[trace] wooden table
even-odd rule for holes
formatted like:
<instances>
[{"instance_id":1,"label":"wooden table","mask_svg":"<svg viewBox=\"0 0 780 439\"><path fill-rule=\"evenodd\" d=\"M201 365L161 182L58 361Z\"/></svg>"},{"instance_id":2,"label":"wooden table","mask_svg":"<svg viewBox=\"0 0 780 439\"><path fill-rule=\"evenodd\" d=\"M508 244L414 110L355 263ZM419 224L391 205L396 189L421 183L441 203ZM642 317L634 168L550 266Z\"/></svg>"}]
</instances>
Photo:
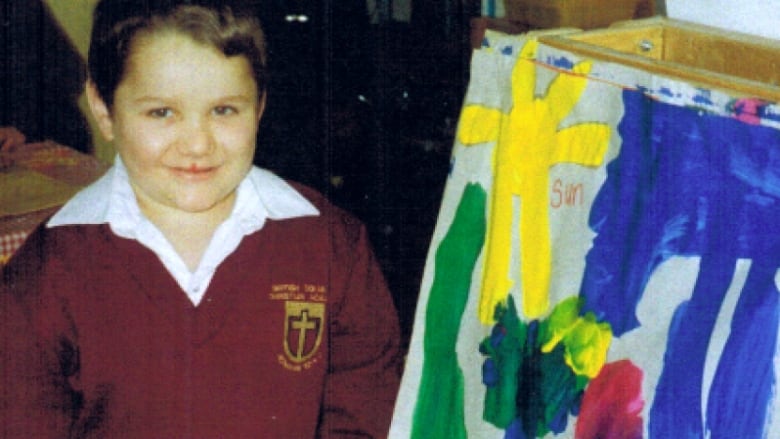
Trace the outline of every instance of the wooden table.
<instances>
[{"instance_id":1,"label":"wooden table","mask_svg":"<svg viewBox=\"0 0 780 439\"><path fill-rule=\"evenodd\" d=\"M54 142L48 141L23 145L10 153L3 153L4 162L10 161L14 165L0 169L0 266L4 265L21 245L32 230L54 213L77 191L100 177L108 167L93 157Z\"/></svg>"}]
</instances>

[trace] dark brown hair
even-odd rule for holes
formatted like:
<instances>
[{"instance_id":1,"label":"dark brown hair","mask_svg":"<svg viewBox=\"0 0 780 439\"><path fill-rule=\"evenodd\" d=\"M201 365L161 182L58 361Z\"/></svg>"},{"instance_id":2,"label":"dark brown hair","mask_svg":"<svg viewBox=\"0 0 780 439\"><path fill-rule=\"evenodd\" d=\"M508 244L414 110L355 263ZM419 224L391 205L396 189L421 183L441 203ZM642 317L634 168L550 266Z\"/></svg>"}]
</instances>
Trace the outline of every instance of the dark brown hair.
<instances>
[{"instance_id":1,"label":"dark brown hair","mask_svg":"<svg viewBox=\"0 0 780 439\"><path fill-rule=\"evenodd\" d=\"M197 42L213 46L228 57L243 56L248 60L252 68L259 94L263 97L267 83L267 58L264 34L257 18L237 5L231 5L229 1L205 0L101 0L96 6L93 16L93 27L88 57L88 68L89 78L95 85L100 96L110 109L113 104L114 93L124 76L127 63L135 41L140 36L162 31L180 32L191 37Z\"/></svg>"}]
</instances>

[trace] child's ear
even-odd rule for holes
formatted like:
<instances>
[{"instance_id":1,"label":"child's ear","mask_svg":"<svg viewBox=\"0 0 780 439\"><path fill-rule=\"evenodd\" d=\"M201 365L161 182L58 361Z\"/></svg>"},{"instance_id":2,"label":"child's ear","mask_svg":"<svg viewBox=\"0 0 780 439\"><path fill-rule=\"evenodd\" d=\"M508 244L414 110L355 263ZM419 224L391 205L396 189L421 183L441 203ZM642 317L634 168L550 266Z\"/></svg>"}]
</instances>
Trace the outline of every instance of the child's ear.
<instances>
[{"instance_id":1,"label":"child's ear","mask_svg":"<svg viewBox=\"0 0 780 439\"><path fill-rule=\"evenodd\" d=\"M113 141L114 137L113 128L113 121L109 109L105 102L100 96L95 84L91 80L87 80L86 85L86 96L90 110L97 123L100 130L106 140Z\"/></svg>"}]
</instances>

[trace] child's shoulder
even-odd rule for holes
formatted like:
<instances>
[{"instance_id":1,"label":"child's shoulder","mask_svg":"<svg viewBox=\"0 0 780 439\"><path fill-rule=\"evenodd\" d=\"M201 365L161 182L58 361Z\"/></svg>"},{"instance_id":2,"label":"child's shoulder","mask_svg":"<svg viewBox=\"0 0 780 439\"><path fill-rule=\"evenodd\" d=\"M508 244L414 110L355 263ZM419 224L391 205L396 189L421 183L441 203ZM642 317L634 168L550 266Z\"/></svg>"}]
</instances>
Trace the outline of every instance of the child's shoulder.
<instances>
[{"instance_id":1,"label":"child's shoulder","mask_svg":"<svg viewBox=\"0 0 780 439\"><path fill-rule=\"evenodd\" d=\"M285 181L298 192L315 207L320 211L320 217L330 217L334 216L342 217L348 221L361 222L347 211L331 202L327 196L318 190L304 184L293 181L287 180Z\"/></svg>"},{"instance_id":2,"label":"child's shoulder","mask_svg":"<svg viewBox=\"0 0 780 439\"><path fill-rule=\"evenodd\" d=\"M2 268L3 283L18 285L18 290L32 290L36 288L26 287L47 280L63 287L78 281L81 274L93 271L100 267L107 266L106 261L111 261L116 254L116 243L107 225L66 225L49 228L44 221L29 234L23 244Z\"/></svg>"},{"instance_id":3,"label":"child's shoulder","mask_svg":"<svg viewBox=\"0 0 780 439\"><path fill-rule=\"evenodd\" d=\"M335 204L325 195L321 192L309 186L293 181L287 182L319 211L319 215L305 218L319 224L326 229L331 235L341 235L349 241L354 241L364 232L365 226L363 222L351 213Z\"/></svg>"}]
</instances>

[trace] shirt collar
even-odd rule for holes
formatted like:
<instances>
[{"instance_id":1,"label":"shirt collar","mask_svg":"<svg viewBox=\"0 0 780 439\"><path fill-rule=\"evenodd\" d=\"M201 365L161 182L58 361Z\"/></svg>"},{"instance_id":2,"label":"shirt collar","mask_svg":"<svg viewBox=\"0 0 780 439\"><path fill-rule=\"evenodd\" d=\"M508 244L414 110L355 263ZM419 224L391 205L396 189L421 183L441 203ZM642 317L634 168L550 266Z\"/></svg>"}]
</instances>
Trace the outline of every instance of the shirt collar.
<instances>
[{"instance_id":1,"label":"shirt collar","mask_svg":"<svg viewBox=\"0 0 780 439\"><path fill-rule=\"evenodd\" d=\"M124 236L132 231L144 219L132 190L126 168L121 159L117 156L114 164L104 176L80 192L63 206L47 223L47 227L81 224L110 224L114 232ZM238 221L245 234L260 229L268 218L279 220L305 216L316 216L320 213L308 200L285 181L269 171L253 166L238 186L236 202L231 217Z\"/></svg>"}]
</instances>

